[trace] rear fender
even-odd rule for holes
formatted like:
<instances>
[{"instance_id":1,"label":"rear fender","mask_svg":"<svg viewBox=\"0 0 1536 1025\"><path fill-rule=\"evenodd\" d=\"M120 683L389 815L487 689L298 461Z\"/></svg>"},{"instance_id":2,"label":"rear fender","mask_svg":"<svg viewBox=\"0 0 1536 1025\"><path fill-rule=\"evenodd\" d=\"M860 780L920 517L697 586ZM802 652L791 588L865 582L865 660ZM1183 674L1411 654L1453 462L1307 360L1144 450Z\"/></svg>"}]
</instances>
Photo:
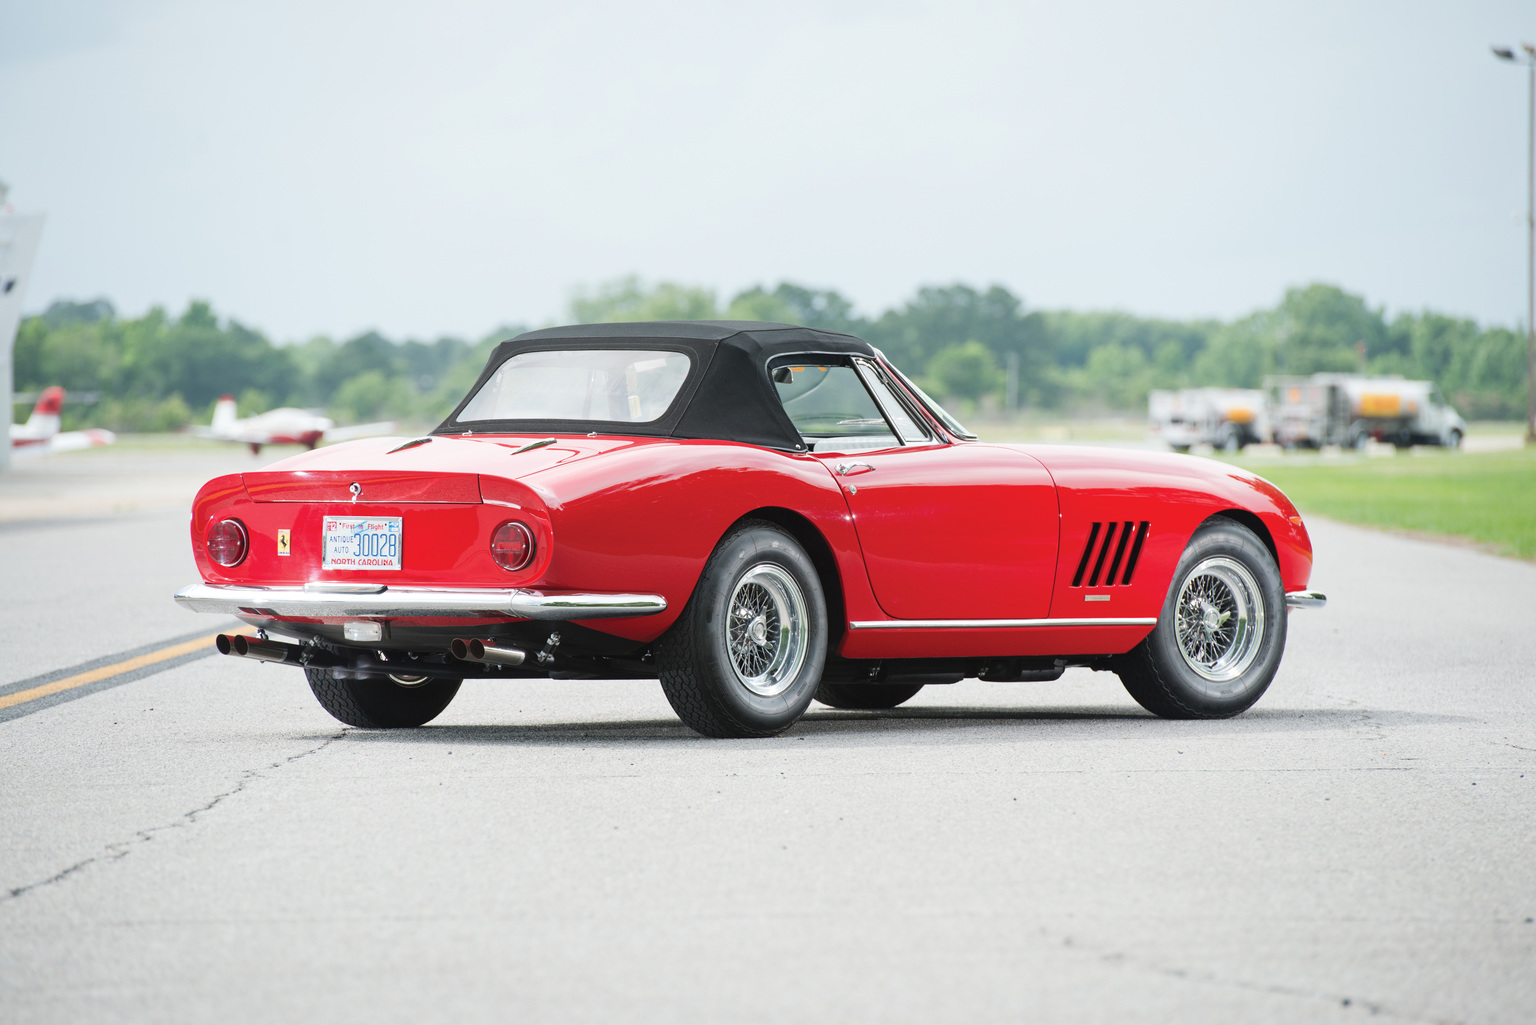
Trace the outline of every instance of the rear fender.
<instances>
[{"instance_id":1,"label":"rear fender","mask_svg":"<svg viewBox=\"0 0 1536 1025\"><path fill-rule=\"evenodd\" d=\"M846 573L865 579L865 571L857 552L843 554L850 564L844 565L815 524L801 515L788 509L768 507L752 510L742 519L762 519L776 524L791 534L805 551L815 567L825 594L829 634L828 651L836 650L841 643L848 619L844 594L843 579Z\"/></svg>"},{"instance_id":2,"label":"rear fender","mask_svg":"<svg viewBox=\"0 0 1536 1025\"><path fill-rule=\"evenodd\" d=\"M614 450L600 457L555 465L522 478L548 507L556 542L552 561L542 585L557 589L661 593L669 604L666 612L645 618L592 621L590 628L639 641L653 641L682 613L718 541L741 519L761 512L796 535L813 555L817 536L830 554L843 608L840 618L879 617L845 499L828 469L812 456L784 453L741 444L706 441L674 441ZM817 567L826 579L825 560Z\"/></svg>"}]
</instances>

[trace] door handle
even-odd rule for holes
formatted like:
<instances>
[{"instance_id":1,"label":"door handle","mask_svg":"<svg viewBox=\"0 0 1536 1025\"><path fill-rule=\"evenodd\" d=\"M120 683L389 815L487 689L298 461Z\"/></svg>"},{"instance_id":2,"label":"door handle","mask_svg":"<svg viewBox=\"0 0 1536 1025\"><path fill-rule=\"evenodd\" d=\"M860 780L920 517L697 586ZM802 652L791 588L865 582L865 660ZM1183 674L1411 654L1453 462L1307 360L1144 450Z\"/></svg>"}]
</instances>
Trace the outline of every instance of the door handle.
<instances>
[{"instance_id":1,"label":"door handle","mask_svg":"<svg viewBox=\"0 0 1536 1025\"><path fill-rule=\"evenodd\" d=\"M871 464L860 462L852 463L840 463L835 468L836 474L840 476L851 476L872 471L876 468Z\"/></svg>"}]
</instances>

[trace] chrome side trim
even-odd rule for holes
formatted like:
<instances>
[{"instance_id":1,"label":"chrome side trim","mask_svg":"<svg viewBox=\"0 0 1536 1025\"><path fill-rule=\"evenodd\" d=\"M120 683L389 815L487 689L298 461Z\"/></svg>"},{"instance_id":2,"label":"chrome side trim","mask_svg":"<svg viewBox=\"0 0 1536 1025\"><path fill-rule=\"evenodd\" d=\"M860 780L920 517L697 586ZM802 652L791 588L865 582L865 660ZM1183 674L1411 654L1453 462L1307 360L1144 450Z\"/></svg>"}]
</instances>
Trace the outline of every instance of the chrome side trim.
<instances>
[{"instance_id":1,"label":"chrome side trim","mask_svg":"<svg viewBox=\"0 0 1536 1025\"><path fill-rule=\"evenodd\" d=\"M1079 618L1000 620L895 620L850 622L850 629L858 630L873 629L963 629L1020 628L1094 626L1156 626L1156 617L1134 618Z\"/></svg>"},{"instance_id":2,"label":"chrome side trim","mask_svg":"<svg viewBox=\"0 0 1536 1025\"><path fill-rule=\"evenodd\" d=\"M1321 608L1325 607L1327 600L1326 596L1320 592L1310 591L1299 591L1297 592L1288 592L1285 597L1287 607L1292 608Z\"/></svg>"},{"instance_id":3,"label":"chrome side trim","mask_svg":"<svg viewBox=\"0 0 1536 1025\"><path fill-rule=\"evenodd\" d=\"M233 615L266 615L317 618L401 618L498 616L542 620L567 620L651 615L664 611L668 606L663 596L643 594L566 592L505 589L388 587L381 585L360 585L370 590L343 592L313 590L307 587L265 587L193 584L176 593L175 601L191 611Z\"/></svg>"}]
</instances>

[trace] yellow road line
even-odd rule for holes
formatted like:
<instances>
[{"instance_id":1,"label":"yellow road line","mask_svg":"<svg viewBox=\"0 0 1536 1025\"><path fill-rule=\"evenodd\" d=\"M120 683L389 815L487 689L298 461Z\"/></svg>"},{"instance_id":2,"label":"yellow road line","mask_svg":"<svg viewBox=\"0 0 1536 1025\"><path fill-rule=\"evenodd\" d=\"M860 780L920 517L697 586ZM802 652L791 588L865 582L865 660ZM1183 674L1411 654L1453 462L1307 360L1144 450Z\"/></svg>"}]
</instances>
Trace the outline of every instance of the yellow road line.
<instances>
[{"instance_id":1,"label":"yellow road line","mask_svg":"<svg viewBox=\"0 0 1536 1025\"><path fill-rule=\"evenodd\" d=\"M213 645L218 634L210 634L204 637L170 646L113 664L56 680L39 686L0 697L0 710L50 695L82 686L153 664L175 658Z\"/></svg>"}]
</instances>

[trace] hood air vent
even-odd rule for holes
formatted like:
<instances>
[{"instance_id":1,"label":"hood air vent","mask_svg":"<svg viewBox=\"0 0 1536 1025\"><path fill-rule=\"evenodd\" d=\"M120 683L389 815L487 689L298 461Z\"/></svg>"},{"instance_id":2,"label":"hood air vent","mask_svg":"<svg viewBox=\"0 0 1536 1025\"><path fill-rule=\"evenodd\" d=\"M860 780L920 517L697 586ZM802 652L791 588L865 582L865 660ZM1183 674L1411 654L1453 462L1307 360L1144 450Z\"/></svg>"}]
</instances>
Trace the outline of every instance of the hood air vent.
<instances>
[{"instance_id":1,"label":"hood air vent","mask_svg":"<svg viewBox=\"0 0 1536 1025\"><path fill-rule=\"evenodd\" d=\"M1093 523L1078 566L1072 580L1072 587L1082 586L1091 562L1093 567L1086 586L1099 587L1102 576L1103 586L1115 586L1123 564L1123 576L1117 581L1121 586L1130 584L1145 540L1149 533L1150 521L1110 521ZM1107 560L1109 569L1104 573Z\"/></svg>"}]
</instances>

